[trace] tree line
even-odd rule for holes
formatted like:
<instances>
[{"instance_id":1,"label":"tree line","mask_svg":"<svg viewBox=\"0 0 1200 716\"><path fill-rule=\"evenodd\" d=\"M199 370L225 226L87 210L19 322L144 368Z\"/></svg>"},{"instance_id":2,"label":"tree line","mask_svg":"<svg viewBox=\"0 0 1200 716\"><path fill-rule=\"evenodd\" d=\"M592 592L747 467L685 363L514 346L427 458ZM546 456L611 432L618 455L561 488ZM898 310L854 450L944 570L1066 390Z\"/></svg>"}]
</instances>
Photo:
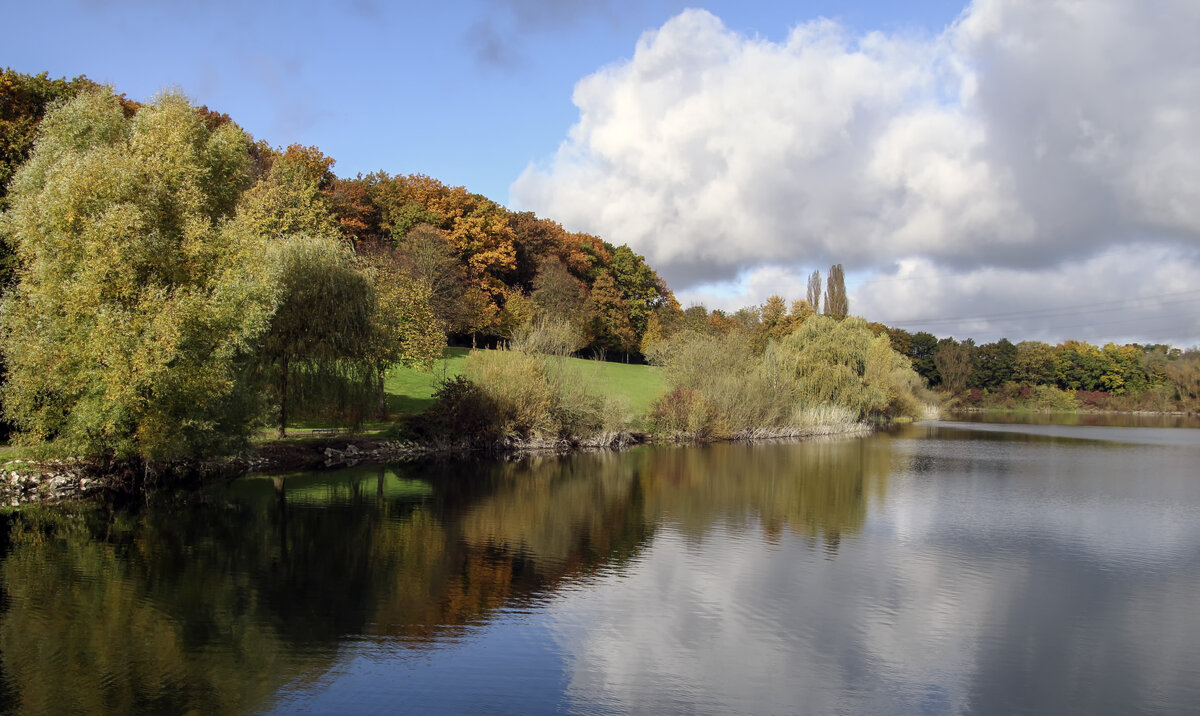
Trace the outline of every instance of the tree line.
<instances>
[{"instance_id":1,"label":"tree line","mask_svg":"<svg viewBox=\"0 0 1200 716\"><path fill-rule=\"evenodd\" d=\"M590 235L565 231L560 225L421 175L394 176L379 172L346 180L333 174L334 160L313 147L274 148L245 134L231 119L170 92L142 105L84 78L56 80L4 70L0 75L0 258L7 287L0 318L3 342L5 415L26 442L53 443L64 452L109 458L142 457L154 460L213 454L233 449L267 420L282 435L291 421L316 417L354 423L383 408L383 374L393 363L430 364L449 340L497 342L550 319L567 324L572 349L635 354L655 314L682 313L671 292L640 255Z\"/></svg>"},{"instance_id":2,"label":"tree line","mask_svg":"<svg viewBox=\"0 0 1200 716\"><path fill-rule=\"evenodd\" d=\"M4 414L24 440L87 456L163 460L232 450L267 422L282 436L295 420L318 419L354 424L385 410L383 376L394 363L429 365L450 341L512 345L522 355L578 353L650 359L667 369L675 388L653 417L666 433L733 434L761 428L785 431L813 422L804 412L825 404L841 407L845 420L917 414L926 400L920 380L978 404L993 396L1059 403L1077 396L1153 396L1159 406L1195 405L1200 398L1200 357L1163 346L1132 346L957 341L848 318L850 309L841 264L810 275L805 298L790 302L780 296L734 312L680 306L662 279L633 251L425 176L376 173L343 179L333 173L334 160L315 147L274 148L249 136L229 118L171 92L139 104L85 78L56 80L4 70L0 75L0 263L7 289L0 310ZM485 385L446 386L459 399L481 388L519 432L610 431L629 422L618 410L545 362L476 357Z\"/></svg>"},{"instance_id":3,"label":"tree line","mask_svg":"<svg viewBox=\"0 0 1200 716\"><path fill-rule=\"evenodd\" d=\"M889 337L875 333L864 319L844 316L848 308L841 265L832 267L822 316L807 298L789 302L776 295L761 306L742 309L731 314L697 305L674 315L660 309L652 313L642 347L647 361L661 368L669 390L652 404L647 415L631 416L626 405L594 388L584 373L561 360L570 353L569 327L549 318L507 343L505 350L471 353L466 362L464 374L441 388L432 407L411 425L424 440L454 445L537 444L548 440L578 444L618 444L631 427L641 427L659 440L709 440L799 436L856 430L863 421L926 414L932 401L907 358L893 349ZM819 288L820 276L814 272L810 285Z\"/></svg>"},{"instance_id":4,"label":"tree line","mask_svg":"<svg viewBox=\"0 0 1200 716\"><path fill-rule=\"evenodd\" d=\"M1200 351L1181 349L1162 344L1094 345L1084 341L1068 340L1053 346L1036 340L1014 343L1006 338L978 345L971 339L938 338L927 332L909 333L898 328L884 328L897 350L909 356L916 370L930 384L968 404L1001 407L1082 407L1157 410L1194 410L1200 406Z\"/></svg>"}]
</instances>

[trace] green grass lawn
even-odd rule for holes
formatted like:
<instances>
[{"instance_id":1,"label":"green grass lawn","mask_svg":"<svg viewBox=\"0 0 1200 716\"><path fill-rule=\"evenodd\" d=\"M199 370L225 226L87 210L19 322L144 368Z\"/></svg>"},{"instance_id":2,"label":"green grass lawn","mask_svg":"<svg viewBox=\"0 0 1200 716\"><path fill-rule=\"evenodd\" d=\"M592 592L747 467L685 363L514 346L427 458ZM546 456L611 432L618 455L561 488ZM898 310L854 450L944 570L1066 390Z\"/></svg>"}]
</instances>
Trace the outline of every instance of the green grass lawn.
<instances>
[{"instance_id":1,"label":"green grass lawn","mask_svg":"<svg viewBox=\"0 0 1200 716\"><path fill-rule=\"evenodd\" d=\"M7 444L0 444L0 463L18 459L28 459L32 458L34 452L31 448L14 446Z\"/></svg>"},{"instance_id":2,"label":"green grass lawn","mask_svg":"<svg viewBox=\"0 0 1200 716\"><path fill-rule=\"evenodd\" d=\"M645 415L654 401L669 389L658 368L644 365L628 364L573 358L567 358L568 368L587 381L596 393L623 396L628 399L633 416L638 420ZM419 414L433 404L432 395L443 378L459 375L464 372L466 357L470 350L466 348L448 348L443 358L436 362L432 370L425 371L399 366L393 367L384 378L389 411L394 416ZM323 423L303 421L289 422L289 440L312 439L314 430L330 427ZM0 445L0 461L30 457L30 449ZM390 422L368 422L361 427L361 433L370 434L389 428ZM275 431L274 427L264 427L257 434L257 440L274 440Z\"/></svg>"},{"instance_id":3,"label":"green grass lawn","mask_svg":"<svg viewBox=\"0 0 1200 716\"><path fill-rule=\"evenodd\" d=\"M433 404L432 396L441 380L462 374L466 357L470 350L466 348L447 348L443 358L437 361L431 371L424 371L397 365L388 371L384 383L389 411L395 414L413 415L422 412Z\"/></svg>"},{"instance_id":4,"label":"green grass lawn","mask_svg":"<svg viewBox=\"0 0 1200 716\"><path fill-rule=\"evenodd\" d=\"M605 395L617 395L627 397L634 416L641 417L647 414L653 402L668 390L668 386L659 368L645 365L629 364L572 358L567 360L589 381L595 392Z\"/></svg>"},{"instance_id":5,"label":"green grass lawn","mask_svg":"<svg viewBox=\"0 0 1200 716\"><path fill-rule=\"evenodd\" d=\"M567 358L568 366L590 383L596 392L607 395L618 395L626 397L635 416L645 415L653 401L666 392L668 388L660 370L651 366ZM449 348L444 358L439 360L432 371L423 371L397 366L390 370L385 381L389 409L397 414L418 414L433 404L432 395L441 379L462 374L469 348Z\"/></svg>"}]
</instances>

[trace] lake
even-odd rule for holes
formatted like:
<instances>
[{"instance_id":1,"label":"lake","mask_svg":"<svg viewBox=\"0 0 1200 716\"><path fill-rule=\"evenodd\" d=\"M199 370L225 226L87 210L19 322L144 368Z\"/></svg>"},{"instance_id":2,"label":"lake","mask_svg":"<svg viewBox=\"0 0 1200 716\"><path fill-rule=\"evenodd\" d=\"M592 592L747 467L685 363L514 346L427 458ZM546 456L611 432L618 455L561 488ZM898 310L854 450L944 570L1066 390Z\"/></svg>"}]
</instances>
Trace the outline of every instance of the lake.
<instances>
[{"instance_id":1,"label":"lake","mask_svg":"<svg viewBox=\"0 0 1200 716\"><path fill-rule=\"evenodd\" d=\"M970 419L900 426L865 437L795 443L666 447L516 460L370 466L334 472L244 478L194 495L161 495L137 505L27 509L4 517L0 540L0 710L30 713L455 713L1072 714L1196 713L1200 706L1200 427L1194 421L1088 424L980 422Z\"/></svg>"}]
</instances>

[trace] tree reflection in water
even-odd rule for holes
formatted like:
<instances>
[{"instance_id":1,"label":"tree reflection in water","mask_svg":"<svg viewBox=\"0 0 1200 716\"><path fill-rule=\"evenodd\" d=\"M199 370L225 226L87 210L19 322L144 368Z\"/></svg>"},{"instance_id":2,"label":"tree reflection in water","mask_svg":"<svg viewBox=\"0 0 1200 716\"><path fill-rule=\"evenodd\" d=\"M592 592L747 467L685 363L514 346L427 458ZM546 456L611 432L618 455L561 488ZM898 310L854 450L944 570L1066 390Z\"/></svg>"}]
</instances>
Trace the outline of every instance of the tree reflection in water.
<instances>
[{"instance_id":1,"label":"tree reflection in water","mask_svg":"<svg viewBox=\"0 0 1200 716\"><path fill-rule=\"evenodd\" d=\"M280 689L317 680L331 667L346 639L382 639L420 649L460 636L501 609L541 598L572 579L633 560L663 523L697 539L715 525L759 525L768 541L788 529L830 549L863 526L870 499L884 496L889 459L887 439L754 446L730 444L695 448L657 448L489 463L471 462L363 468L340 472L243 479L179 505L122 510L83 506L24 510L9 517L6 552L0 567L5 606L0 626L5 708L34 712L236 712L263 709Z\"/></svg>"}]
</instances>

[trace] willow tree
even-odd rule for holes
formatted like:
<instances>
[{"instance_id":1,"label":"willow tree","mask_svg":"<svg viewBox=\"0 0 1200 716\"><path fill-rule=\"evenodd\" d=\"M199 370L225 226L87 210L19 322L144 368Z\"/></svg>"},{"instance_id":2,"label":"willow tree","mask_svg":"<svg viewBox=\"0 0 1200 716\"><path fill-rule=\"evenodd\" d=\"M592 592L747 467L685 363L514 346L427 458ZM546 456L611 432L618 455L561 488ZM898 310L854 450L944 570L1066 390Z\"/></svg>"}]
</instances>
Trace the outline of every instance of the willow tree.
<instances>
[{"instance_id":1,"label":"willow tree","mask_svg":"<svg viewBox=\"0 0 1200 716\"><path fill-rule=\"evenodd\" d=\"M341 243L324 238L299 235L280 240L271 250L280 290L280 301L256 356L262 375L273 389L279 437L285 436L288 421L297 415L359 423L374 392L376 369L369 357L375 335L372 321L377 299L371 279L357 268L352 251Z\"/></svg>"},{"instance_id":2,"label":"willow tree","mask_svg":"<svg viewBox=\"0 0 1200 716\"><path fill-rule=\"evenodd\" d=\"M229 224L229 231L258 237L270 246L261 260L272 268L278 292L277 306L257 351L256 366L272 405L278 434L284 437L289 420L300 417L356 424L364 418L371 405L382 398L382 374L396 361L429 365L444 349L444 333L431 308L429 293L412 280L357 256L344 238L323 188L330 180L332 162L313 147L294 146L274 159L267 175L243 196L236 216Z\"/></svg>"},{"instance_id":3,"label":"willow tree","mask_svg":"<svg viewBox=\"0 0 1200 716\"><path fill-rule=\"evenodd\" d=\"M228 234L254 237L268 247L257 260L270 268L277 291L277 305L255 352L256 377L263 382L280 437L285 435L288 421L298 416L358 423L369 401L374 383L373 365L366 356L374 345L372 319L376 309L376 295L369 277L358 269L354 253L344 240L320 186L327 180L331 161L322 159L316 148L301 150L294 147L273 159L269 173L242 196L237 214L227 226Z\"/></svg>"},{"instance_id":4,"label":"willow tree","mask_svg":"<svg viewBox=\"0 0 1200 716\"><path fill-rule=\"evenodd\" d=\"M806 321L778 344L778 361L788 367L793 381L792 394L800 406L807 407L835 405L852 410L860 419L875 416L914 415L920 403L915 394L921 382L908 360L893 350L886 335L874 335L864 320L857 318L839 320L826 316L818 316Z\"/></svg>"},{"instance_id":5,"label":"willow tree","mask_svg":"<svg viewBox=\"0 0 1200 716\"><path fill-rule=\"evenodd\" d=\"M269 270L259 260L263 243L253 234L224 232L221 226L250 180L249 138L232 123L209 130L198 112L179 94L164 94L129 119L110 89L85 92L50 112L42 123L35 149L9 186L11 206L1 224L20 261L16 284L5 298L0 323L9 375L3 409L27 441L52 441L67 452L105 458L140 457L158 459L215 452L245 438L256 415L253 390L247 389L248 367L257 339L267 329L276 297Z\"/></svg>"}]
</instances>

